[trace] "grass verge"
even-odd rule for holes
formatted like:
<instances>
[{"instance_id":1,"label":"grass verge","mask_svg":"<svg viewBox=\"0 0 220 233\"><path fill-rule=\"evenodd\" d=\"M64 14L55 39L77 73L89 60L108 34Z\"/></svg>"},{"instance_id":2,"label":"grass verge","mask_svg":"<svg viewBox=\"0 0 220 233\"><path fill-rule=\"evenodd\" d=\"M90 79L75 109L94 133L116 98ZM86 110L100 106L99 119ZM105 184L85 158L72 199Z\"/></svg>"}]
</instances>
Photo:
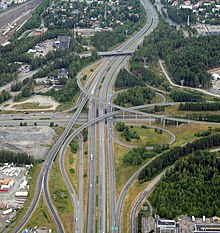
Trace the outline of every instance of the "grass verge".
<instances>
[{"instance_id":1,"label":"grass verge","mask_svg":"<svg viewBox=\"0 0 220 233\"><path fill-rule=\"evenodd\" d=\"M131 141L130 142L125 139L121 134L121 132L118 132L115 128L115 134L118 139L123 142L129 145L134 145L136 146L157 144L161 145L163 144L167 144L169 141L170 136L165 132L162 132L162 134L160 134L153 129L149 128L143 128L140 126L135 126L132 128L131 129L129 125L129 131L133 132L136 131L136 133L140 136L140 140L135 139L131 139Z\"/></svg>"},{"instance_id":2,"label":"grass verge","mask_svg":"<svg viewBox=\"0 0 220 233\"><path fill-rule=\"evenodd\" d=\"M121 224L121 232L126 233L130 233L130 215L132 207L139 196L147 186L149 184L145 182L141 184L136 180L128 191L126 195L122 209Z\"/></svg>"},{"instance_id":3,"label":"grass verge","mask_svg":"<svg viewBox=\"0 0 220 233\"><path fill-rule=\"evenodd\" d=\"M25 227L25 228L29 228L37 226L40 227L47 227L48 229L52 229L52 232L57 232L56 228L55 223L53 220L53 219L50 214L43 198L43 195L41 195L38 205L36 209L28 222Z\"/></svg>"},{"instance_id":4,"label":"grass verge","mask_svg":"<svg viewBox=\"0 0 220 233\"><path fill-rule=\"evenodd\" d=\"M52 105L44 106L40 105L40 103L35 103L29 102L31 103L16 104L12 106L13 108L18 109L48 109L52 107Z\"/></svg>"},{"instance_id":5,"label":"grass verge","mask_svg":"<svg viewBox=\"0 0 220 233\"><path fill-rule=\"evenodd\" d=\"M211 126L213 129L220 126L216 124L209 125L211 124L205 124L189 123L185 123L187 124L182 124L178 126L170 125L166 126L165 128L171 131L176 136L176 140L172 146L178 146L188 142L190 142L198 138L199 137L195 136L195 133L200 132L207 131Z\"/></svg>"},{"instance_id":6,"label":"grass verge","mask_svg":"<svg viewBox=\"0 0 220 233\"><path fill-rule=\"evenodd\" d=\"M74 188L76 195L78 194L78 161L78 154L72 152L70 147L68 147L64 160L67 173L67 174L69 178L73 188ZM76 142L78 146L78 140L76 139L73 140L76 141Z\"/></svg>"},{"instance_id":7,"label":"grass verge","mask_svg":"<svg viewBox=\"0 0 220 233\"><path fill-rule=\"evenodd\" d=\"M56 159L52 166L50 173L49 182L49 187L51 199L56 209L61 221L63 224L65 231L69 233L73 231L74 214L73 205L67 188L63 180L59 167L58 159Z\"/></svg>"}]
</instances>

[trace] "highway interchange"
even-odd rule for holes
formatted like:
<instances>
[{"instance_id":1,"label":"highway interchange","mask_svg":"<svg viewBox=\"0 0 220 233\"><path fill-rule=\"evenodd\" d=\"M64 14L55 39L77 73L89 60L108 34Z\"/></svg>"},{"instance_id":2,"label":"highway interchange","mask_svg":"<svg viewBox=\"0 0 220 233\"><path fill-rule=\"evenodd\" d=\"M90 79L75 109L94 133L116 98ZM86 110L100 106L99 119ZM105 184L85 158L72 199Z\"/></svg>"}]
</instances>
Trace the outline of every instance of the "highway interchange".
<instances>
[{"instance_id":1,"label":"highway interchange","mask_svg":"<svg viewBox=\"0 0 220 233\"><path fill-rule=\"evenodd\" d=\"M156 115L142 112L138 110L146 106L123 108L112 103L112 93L115 80L121 68L127 66L130 56L123 56L102 58L101 62L89 78L84 87L81 82L84 71L91 68L93 64L86 68L78 74L77 80L81 93L75 109L75 113L62 112L46 113L13 114L1 115L0 120L1 124L12 125L24 122L32 123L36 121L45 125L52 121L58 124L63 124L67 126L59 139L55 143L47 156L39 175L35 196L27 212L13 232L20 232L34 212L40 199L41 194L43 193L48 208L55 222L58 233L66 232L64 227L51 200L48 184L50 171L54 160L57 155L59 156L59 163L62 176L70 194L73 203L74 213L74 227L73 232L78 233L82 233L86 227L86 233L95 233L97 228L99 233L113 232L117 233L121 232L121 217L122 209L126 194L133 183L140 173L150 162L147 163L142 167L131 177L123 188L118 198L116 198L115 179L114 169L113 146L114 135L113 132L113 120L112 116L123 113L124 121L128 116L124 114L129 112L145 118L149 122L153 119L158 118L164 121L169 120L177 122L197 122L188 120L175 118L162 115ZM134 51L143 40L145 36L149 35L156 27L158 23L158 16L156 11L149 0L141 0L147 15L147 19L146 23L142 29L115 50ZM67 148L70 143L76 136L79 140L79 158L78 165L79 169L78 182L78 198L73 188L66 172L64 160ZM84 201L83 185L83 167L84 159L82 129L88 128L88 158L89 163L87 203L87 213L83 212ZM134 220L138 207L146 195L159 180L162 174L153 180L151 184L144 190L132 209L131 218L131 232L134 232ZM163 94L159 93L162 105L170 105L174 103L166 103ZM89 108L88 114L82 113L83 108L88 104ZM174 142L175 136L167 130L170 135L170 143ZM96 194L98 197L99 209L97 214L96 203ZM38 4L39 0L36 0L29 4ZM81 125L73 131L75 124ZM0 23L5 24L4 20L0 18ZM99 177L97 189L97 176ZM84 221L84 216L86 216L86 224ZM98 213L98 221L95 220ZM148 107L155 105L147 105ZM135 120L138 121L138 116ZM97 144L99 149L97 151Z\"/></svg>"}]
</instances>

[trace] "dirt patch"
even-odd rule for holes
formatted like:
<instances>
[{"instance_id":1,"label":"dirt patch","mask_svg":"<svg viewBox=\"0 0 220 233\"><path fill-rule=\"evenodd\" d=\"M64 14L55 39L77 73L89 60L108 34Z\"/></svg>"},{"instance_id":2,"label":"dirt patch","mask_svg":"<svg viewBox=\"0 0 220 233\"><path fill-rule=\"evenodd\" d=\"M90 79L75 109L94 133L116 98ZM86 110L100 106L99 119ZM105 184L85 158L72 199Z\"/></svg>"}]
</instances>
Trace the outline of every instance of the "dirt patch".
<instances>
[{"instance_id":1,"label":"dirt patch","mask_svg":"<svg viewBox=\"0 0 220 233\"><path fill-rule=\"evenodd\" d=\"M7 102L7 106L4 105L4 110L8 110L21 111L21 110L32 111L51 110L55 110L59 105L60 104L51 98L51 97L39 95L35 95L37 96L33 96L26 100L18 103L12 102L14 101Z\"/></svg>"},{"instance_id":2,"label":"dirt patch","mask_svg":"<svg viewBox=\"0 0 220 233\"><path fill-rule=\"evenodd\" d=\"M10 150L16 152L25 152L30 155L37 159L41 159L45 158L46 154L47 154L49 149L49 145L53 142L53 138L56 134L54 130L52 128L44 126L44 127L37 126L35 127L23 126L20 126L16 127L0 127L0 148Z\"/></svg>"}]
</instances>

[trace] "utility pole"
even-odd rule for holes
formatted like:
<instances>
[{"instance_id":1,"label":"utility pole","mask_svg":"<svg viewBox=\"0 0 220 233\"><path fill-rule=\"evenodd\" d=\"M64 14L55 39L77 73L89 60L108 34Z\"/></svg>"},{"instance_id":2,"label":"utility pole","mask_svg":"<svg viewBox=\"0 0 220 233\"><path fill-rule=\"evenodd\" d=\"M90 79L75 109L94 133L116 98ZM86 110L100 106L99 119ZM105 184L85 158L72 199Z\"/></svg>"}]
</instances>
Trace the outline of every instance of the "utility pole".
<instances>
[{"instance_id":1,"label":"utility pole","mask_svg":"<svg viewBox=\"0 0 220 233\"><path fill-rule=\"evenodd\" d=\"M106 22L107 18L107 14L106 9L107 5L107 1L105 1L105 6L104 17L106 26L107 26Z\"/></svg>"},{"instance_id":2,"label":"utility pole","mask_svg":"<svg viewBox=\"0 0 220 233\"><path fill-rule=\"evenodd\" d=\"M183 80L180 80L181 87L183 87L184 82L184 78Z\"/></svg>"},{"instance_id":3,"label":"utility pole","mask_svg":"<svg viewBox=\"0 0 220 233\"><path fill-rule=\"evenodd\" d=\"M187 21L187 26L189 26L189 16L188 14Z\"/></svg>"}]
</instances>

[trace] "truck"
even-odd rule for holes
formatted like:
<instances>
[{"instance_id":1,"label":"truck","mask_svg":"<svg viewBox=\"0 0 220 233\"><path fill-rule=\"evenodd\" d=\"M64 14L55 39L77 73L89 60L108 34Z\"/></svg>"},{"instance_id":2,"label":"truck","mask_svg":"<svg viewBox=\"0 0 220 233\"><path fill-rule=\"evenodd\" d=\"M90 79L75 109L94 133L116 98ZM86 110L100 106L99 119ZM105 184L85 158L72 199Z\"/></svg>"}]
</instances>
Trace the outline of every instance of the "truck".
<instances>
[{"instance_id":1,"label":"truck","mask_svg":"<svg viewBox=\"0 0 220 233\"><path fill-rule=\"evenodd\" d=\"M11 207L10 209L3 211L3 215L6 215L12 213L13 209Z\"/></svg>"}]
</instances>

